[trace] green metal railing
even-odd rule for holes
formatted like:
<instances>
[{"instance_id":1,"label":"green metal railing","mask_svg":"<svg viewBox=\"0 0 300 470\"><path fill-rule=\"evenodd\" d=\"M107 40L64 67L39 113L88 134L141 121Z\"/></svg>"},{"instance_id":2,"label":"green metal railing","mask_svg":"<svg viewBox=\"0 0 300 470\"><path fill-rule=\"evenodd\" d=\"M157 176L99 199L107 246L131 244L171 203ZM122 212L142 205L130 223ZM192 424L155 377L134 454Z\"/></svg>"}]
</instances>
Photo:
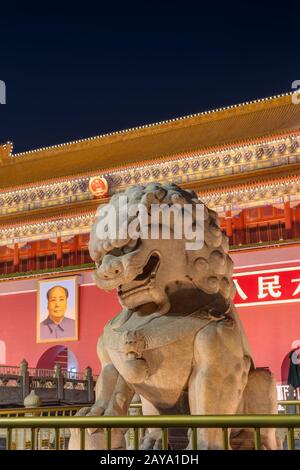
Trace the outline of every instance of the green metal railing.
<instances>
[{"instance_id":1,"label":"green metal railing","mask_svg":"<svg viewBox=\"0 0 300 470\"><path fill-rule=\"evenodd\" d=\"M293 414L300 414L300 400L278 400L277 404L283 407L284 407L284 413Z\"/></svg>"},{"instance_id":2,"label":"green metal railing","mask_svg":"<svg viewBox=\"0 0 300 470\"><path fill-rule=\"evenodd\" d=\"M80 405L43 407L31 408L12 408L0 409L0 422L2 418L25 417L69 417L73 416L82 408L88 406L85 404ZM12 429L10 436L10 449L32 449L30 430L18 429ZM53 439L56 443L56 437L53 429L48 429L44 428L36 433L34 438L36 445L35 447L42 449L53 449ZM69 429L61 428L59 437L61 450L67 448L67 444L70 437ZM129 415L132 410L141 414L141 403L130 404ZM131 443L136 437L136 433L141 437L141 433L134 429L130 429L128 439ZM0 438L4 439L8 442L8 433L0 427Z\"/></svg>"},{"instance_id":3,"label":"green metal railing","mask_svg":"<svg viewBox=\"0 0 300 470\"><path fill-rule=\"evenodd\" d=\"M9 449L32 449L32 442L34 442L34 448L47 450L53 448L53 440L55 443L55 448L57 437L53 429L47 428L49 429L43 428L39 430L17 429L5 430L0 428L0 438L6 441L6 447L9 443ZM29 408L20 408L0 409L0 423L4 417L9 419L19 417L40 417L40 419L44 419L46 417L71 417L75 415L78 410L87 405L76 405L72 406L65 406ZM61 429L59 432L59 448L63 450L63 449L67 448L67 444L70 434L68 429Z\"/></svg>"},{"instance_id":4,"label":"green metal railing","mask_svg":"<svg viewBox=\"0 0 300 470\"><path fill-rule=\"evenodd\" d=\"M53 428L55 431L55 449L60 450L60 430L67 428L78 428L80 431L80 447L83 451L85 447L85 430L88 428L98 428L103 429L105 436L105 448L110 451L112 439L111 430L118 428L156 428L161 429L162 435L162 449L168 449L168 428L190 428L192 433L192 449L197 450L197 428L216 428L222 430L223 442L223 447L226 451L229 447L229 441L228 430L234 428L243 428L254 429L254 442L256 451L261 448L261 428L288 428L287 448L292 451L295 447L295 440L294 429L300 427L300 416L296 415L227 415L217 416L171 415L167 416L126 416L78 417L74 416L64 417L13 417L0 419L0 428L7 429L7 441L6 448L11 450L12 436L12 430L20 428L31 430L31 450L36 449L36 435L38 430L45 428ZM138 449L139 444L138 439L138 433L136 430L134 444L134 449Z\"/></svg>"},{"instance_id":5,"label":"green metal railing","mask_svg":"<svg viewBox=\"0 0 300 470\"><path fill-rule=\"evenodd\" d=\"M80 417L74 416L78 410L86 405L28 408L13 408L0 410L0 436L6 440L6 448L11 449L21 448L30 449L62 449L67 448L67 443L70 436L69 428L79 428L81 435L81 447L84 449L85 429L91 427L103 428L107 450L111 447L111 428L130 428L133 448L138 449L139 439L145 428L152 427L160 428L162 433L162 446L165 450L168 446L168 428L183 427L190 428L193 450L197 445L197 428L221 428L224 449L229 449L229 429L243 427L253 428L255 448L259 450L261 443L260 428L281 428L289 450L295 448L295 439L300 439L300 410L300 400L280 400L277 404L285 409L278 415L251 415L239 416L235 415L213 416L140 416L106 417ZM141 414L141 403L131 404L129 412L135 410Z\"/></svg>"},{"instance_id":6,"label":"green metal railing","mask_svg":"<svg viewBox=\"0 0 300 470\"><path fill-rule=\"evenodd\" d=\"M21 417L27 415L32 415L44 417L47 416L73 416L78 411L82 408L89 405L83 404L82 405L62 406L50 407L24 408L9 408L0 410L0 420L3 417Z\"/></svg>"},{"instance_id":7,"label":"green metal railing","mask_svg":"<svg viewBox=\"0 0 300 470\"><path fill-rule=\"evenodd\" d=\"M90 407L86 403L81 405L74 405L49 407L25 408L26 407L18 408L12 408L0 409L0 417L21 417L26 415L45 416L72 416L83 407ZM130 405L130 410L137 409L142 409L142 403L135 403Z\"/></svg>"},{"instance_id":8,"label":"green metal railing","mask_svg":"<svg viewBox=\"0 0 300 470\"><path fill-rule=\"evenodd\" d=\"M84 404L81 405L55 406L46 407L28 408L10 408L0 409L0 417L21 417L29 414L37 416L73 416L82 408L90 405ZM293 407L297 413L288 413L291 414L300 414L300 400L278 400L278 405L283 406L285 415L289 411L288 407ZM130 405L130 410L136 409L141 410L143 404L139 403L135 403Z\"/></svg>"}]
</instances>

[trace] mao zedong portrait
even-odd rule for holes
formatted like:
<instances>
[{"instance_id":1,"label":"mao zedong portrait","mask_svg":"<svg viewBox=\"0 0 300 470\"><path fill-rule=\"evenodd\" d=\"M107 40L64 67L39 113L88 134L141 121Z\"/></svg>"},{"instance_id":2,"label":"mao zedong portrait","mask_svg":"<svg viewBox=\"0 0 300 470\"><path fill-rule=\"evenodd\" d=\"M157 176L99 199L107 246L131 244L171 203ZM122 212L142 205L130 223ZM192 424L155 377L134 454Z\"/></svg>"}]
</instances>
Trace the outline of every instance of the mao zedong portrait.
<instances>
[{"instance_id":1,"label":"mao zedong portrait","mask_svg":"<svg viewBox=\"0 0 300 470\"><path fill-rule=\"evenodd\" d=\"M41 340L61 338L71 338L75 337L75 320L67 317L65 315L67 309L69 292L65 287L58 285L51 288L47 291L47 301L48 315L46 319L40 323L40 336Z\"/></svg>"}]
</instances>

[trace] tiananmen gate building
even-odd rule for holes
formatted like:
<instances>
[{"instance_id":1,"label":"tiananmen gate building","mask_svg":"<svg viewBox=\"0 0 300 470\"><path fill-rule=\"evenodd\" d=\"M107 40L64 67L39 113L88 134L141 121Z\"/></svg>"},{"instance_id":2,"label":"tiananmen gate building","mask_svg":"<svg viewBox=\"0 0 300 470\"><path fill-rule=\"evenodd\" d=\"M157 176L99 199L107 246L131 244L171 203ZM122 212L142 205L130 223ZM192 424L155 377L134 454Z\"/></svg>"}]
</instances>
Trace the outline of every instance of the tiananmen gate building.
<instances>
[{"instance_id":1,"label":"tiananmen gate building","mask_svg":"<svg viewBox=\"0 0 300 470\"><path fill-rule=\"evenodd\" d=\"M291 95L287 94L131 129L21 153L14 153L11 142L0 147L0 365L18 365L25 357L30 367L51 369L58 360L68 369L79 371L90 365L96 374L100 367L96 351L97 340L106 322L120 310L116 294L99 291L92 278L93 267L87 247L91 225L98 205L107 202L110 196L132 185L153 182L173 182L185 188L194 190L205 204L218 212L222 228L230 239L230 254L235 264L236 304L249 339L257 366L268 367L275 373L278 384L286 384L290 352L300 344L300 107L292 103ZM50 341L38 339L37 329L43 317L38 317L39 283L58 279L62 281L76 278L78 284L77 335L70 339L51 336Z\"/></svg>"}]
</instances>

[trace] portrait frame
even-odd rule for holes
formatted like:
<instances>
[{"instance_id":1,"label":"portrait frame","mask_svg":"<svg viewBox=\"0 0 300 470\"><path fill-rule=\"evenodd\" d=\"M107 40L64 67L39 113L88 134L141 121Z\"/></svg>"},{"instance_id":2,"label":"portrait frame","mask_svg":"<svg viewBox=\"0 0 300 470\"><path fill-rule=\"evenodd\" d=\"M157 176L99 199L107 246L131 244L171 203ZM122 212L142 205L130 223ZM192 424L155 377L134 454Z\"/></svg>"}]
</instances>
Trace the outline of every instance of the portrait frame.
<instances>
[{"instance_id":1,"label":"portrait frame","mask_svg":"<svg viewBox=\"0 0 300 470\"><path fill-rule=\"evenodd\" d=\"M79 337L78 333L79 329L79 290L78 275L74 276L58 277L38 280L36 316L36 343L55 343L71 341L78 341ZM49 332L49 336L45 335L45 328L42 327L43 322L49 319L49 312L47 309L48 301L47 296L47 292L54 287L62 287L68 290L67 309L62 318L68 320L69 324L68 326L72 333L65 336L55 337L51 337L51 331L53 331L50 325Z\"/></svg>"}]
</instances>

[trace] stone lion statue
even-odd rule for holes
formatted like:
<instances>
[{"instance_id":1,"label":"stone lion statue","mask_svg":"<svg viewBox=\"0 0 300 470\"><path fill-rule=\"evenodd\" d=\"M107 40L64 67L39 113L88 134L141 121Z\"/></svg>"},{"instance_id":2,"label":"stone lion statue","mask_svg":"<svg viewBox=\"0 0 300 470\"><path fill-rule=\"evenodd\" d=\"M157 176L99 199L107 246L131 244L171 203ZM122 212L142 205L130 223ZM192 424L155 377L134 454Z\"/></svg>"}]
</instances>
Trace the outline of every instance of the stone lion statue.
<instances>
[{"instance_id":1,"label":"stone lion statue","mask_svg":"<svg viewBox=\"0 0 300 470\"><path fill-rule=\"evenodd\" d=\"M94 277L98 287L107 290L117 289L119 300L123 310L107 324L97 346L102 368L96 387L96 403L91 407L80 410L79 415L126 415L133 395L141 396L143 415L178 414L209 415L236 414L277 414L276 390L274 378L268 370L255 369L250 348L237 312L233 303L235 288L232 278L233 263L228 253L228 239L219 226L217 214L204 206L204 242L202 247L196 250L186 250L186 239L177 237L163 238L161 222L157 222L159 236L155 238L99 236L99 227L105 223L105 206L100 206L91 233L89 245L90 255L97 265ZM126 210L140 203L146 208L150 225L153 204L180 205L188 204L194 209L201 203L194 192L184 190L174 184L153 184L135 186L113 196L110 201L109 208L114 208L116 214L124 214L124 198L127 202ZM222 431L217 429L198 429L197 434L198 449L222 449ZM235 429L230 432L230 444L233 449L254 448L254 439L252 430ZM161 430L149 429L140 444L140 449L159 449L161 445ZM86 431L86 447L90 449L104 449L102 430L90 429ZM276 449L280 446L273 429L261 429L261 445L266 449ZM112 430L112 449L125 448L124 430ZM78 431L72 430L69 448L79 448ZM136 222L139 213L133 211L126 222ZM178 222L176 216L170 223L170 231L172 235Z\"/></svg>"}]
</instances>

